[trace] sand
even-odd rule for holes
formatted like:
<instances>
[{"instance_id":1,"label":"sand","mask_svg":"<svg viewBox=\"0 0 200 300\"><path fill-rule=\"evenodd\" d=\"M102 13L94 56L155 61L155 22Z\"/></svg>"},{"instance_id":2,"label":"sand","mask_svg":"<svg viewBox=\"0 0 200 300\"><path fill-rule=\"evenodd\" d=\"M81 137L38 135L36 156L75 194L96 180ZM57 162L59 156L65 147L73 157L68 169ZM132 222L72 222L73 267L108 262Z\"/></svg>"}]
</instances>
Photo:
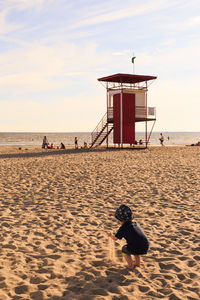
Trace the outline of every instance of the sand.
<instances>
[{"instance_id":1,"label":"sand","mask_svg":"<svg viewBox=\"0 0 200 300\"><path fill-rule=\"evenodd\" d=\"M0 223L1 227L0 242L0 299L65 299L70 300L77 299L84 300L97 299L146 300L150 299L191 300L200 298L200 218L199 214L200 184L200 147L153 147L145 150L81 151L65 151L43 152L39 149L31 152L19 151L1 148L0 161L0 202ZM124 267L120 250L125 241L114 242L107 237L107 232L111 231L115 233L119 226L114 216L115 209L122 203L130 206L133 210L134 220L140 224L150 241L150 248L148 254L142 257L142 265L131 272Z\"/></svg>"}]
</instances>

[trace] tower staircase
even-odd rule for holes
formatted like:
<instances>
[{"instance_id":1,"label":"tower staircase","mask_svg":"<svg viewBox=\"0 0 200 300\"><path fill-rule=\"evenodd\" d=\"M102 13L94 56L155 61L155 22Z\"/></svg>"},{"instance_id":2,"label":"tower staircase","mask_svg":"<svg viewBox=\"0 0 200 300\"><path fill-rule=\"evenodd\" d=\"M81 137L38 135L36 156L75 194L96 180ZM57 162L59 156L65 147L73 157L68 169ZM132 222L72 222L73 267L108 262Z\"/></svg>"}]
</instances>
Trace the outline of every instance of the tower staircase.
<instances>
[{"instance_id":1,"label":"tower staircase","mask_svg":"<svg viewBox=\"0 0 200 300\"><path fill-rule=\"evenodd\" d=\"M105 114L94 130L91 134L91 138L92 140L90 148L99 146L100 145L104 142L113 129L113 122L108 119L107 111Z\"/></svg>"}]
</instances>

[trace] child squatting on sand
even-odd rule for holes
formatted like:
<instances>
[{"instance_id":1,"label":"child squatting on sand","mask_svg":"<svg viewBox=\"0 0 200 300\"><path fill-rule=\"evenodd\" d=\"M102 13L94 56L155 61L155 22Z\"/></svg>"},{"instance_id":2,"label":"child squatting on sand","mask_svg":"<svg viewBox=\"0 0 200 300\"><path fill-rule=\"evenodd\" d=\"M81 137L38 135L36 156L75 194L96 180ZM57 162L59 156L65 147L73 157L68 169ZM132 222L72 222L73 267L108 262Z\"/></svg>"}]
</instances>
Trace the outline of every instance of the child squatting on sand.
<instances>
[{"instance_id":1,"label":"child squatting on sand","mask_svg":"<svg viewBox=\"0 0 200 300\"><path fill-rule=\"evenodd\" d=\"M130 269L134 269L136 267L140 267L140 255L147 254L147 253L149 246L149 241L140 227L136 222L132 222L133 217L131 209L127 206L126 205L121 205L117 210L116 209L115 216L120 222L121 226L118 230L116 234L114 236L112 233L108 233L108 236L112 238L115 242L118 239L126 238L127 245L122 246L122 252L125 258L127 263L127 267ZM132 255L134 255L135 261L134 263L131 256Z\"/></svg>"}]
</instances>

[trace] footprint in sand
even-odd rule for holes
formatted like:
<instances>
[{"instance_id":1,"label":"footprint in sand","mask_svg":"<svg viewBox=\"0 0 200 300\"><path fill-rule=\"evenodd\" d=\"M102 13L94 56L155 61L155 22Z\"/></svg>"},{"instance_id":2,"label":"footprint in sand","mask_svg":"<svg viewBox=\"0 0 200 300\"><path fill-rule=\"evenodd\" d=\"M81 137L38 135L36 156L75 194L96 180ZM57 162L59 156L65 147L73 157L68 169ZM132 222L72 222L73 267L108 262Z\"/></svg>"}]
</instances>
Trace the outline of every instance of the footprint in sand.
<instances>
[{"instance_id":1,"label":"footprint in sand","mask_svg":"<svg viewBox=\"0 0 200 300\"><path fill-rule=\"evenodd\" d=\"M45 281L44 278L42 278L35 276L36 277L31 277L30 279L30 283L33 284L39 284Z\"/></svg>"},{"instance_id":2,"label":"footprint in sand","mask_svg":"<svg viewBox=\"0 0 200 300\"><path fill-rule=\"evenodd\" d=\"M194 255L194 259L198 261L200 260L200 256L196 255L195 257Z\"/></svg>"},{"instance_id":3,"label":"footprint in sand","mask_svg":"<svg viewBox=\"0 0 200 300\"><path fill-rule=\"evenodd\" d=\"M101 260L97 261L93 261L92 264L92 265L96 267L101 266L106 266L107 265L106 262L105 262Z\"/></svg>"},{"instance_id":4,"label":"footprint in sand","mask_svg":"<svg viewBox=\"0 0 200 300\"><path fill-rule=\"evenodd\" d=\"M192 260L189 260L187 263L189 267L194 267L196 264L196 262Z\"/></svg>"},{"instance_id":5,"label":"footprint in sand","mask_svg":"<svg viewBox=\"0 0 200 300\"><path fill-rule=\"evenodd\" d=\"M15 288L15 293L19 295L20 294L24 294L28 292L28 286L26 285L20 285L16 287Z\"/></svg>"}]
</instances>

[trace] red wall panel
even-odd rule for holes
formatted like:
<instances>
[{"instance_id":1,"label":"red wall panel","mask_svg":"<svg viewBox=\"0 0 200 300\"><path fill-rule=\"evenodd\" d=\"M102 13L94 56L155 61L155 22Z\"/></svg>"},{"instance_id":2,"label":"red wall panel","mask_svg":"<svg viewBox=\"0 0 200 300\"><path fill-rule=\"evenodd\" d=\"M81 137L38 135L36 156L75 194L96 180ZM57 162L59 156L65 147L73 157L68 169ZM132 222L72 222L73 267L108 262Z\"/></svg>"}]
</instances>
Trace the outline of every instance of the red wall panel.
<instances>
[{"instance_id":1,"label":"red wall panel","mask_svg":"<svg viewBox=\"0 0 200 300\"><path fill-rule=\"evenodd\" d=\"M114 120L113 129L113 140L114 144L120 144L120 94L117 94L113 96L113 122Z\"/></svg>"},{"instance_id":2,"label":"red wall panel","mask_svg":"<svg viewBox=\"0 0 200 300\"><path fill-rule=\"evenodd\" d=\"M135 140L135 94L123 94L123 143L128 144L133 144Z\"/></svg>"},{"instance_id":3,"label":"red wall panel","mask_svg":"<svg viewBox=\"0 0 200 300\"><path fill-rule=\"evenodd\" d=\"M114 125L113 132L113 140L114 144L120 144L121 142L125 144L134 144L135 140L135 94L127 94L123 93L122 96L122 142L121 139L121 102L121 94L119 93L120 94L115 94L113 97L113 120L114 122L113 127Z\"/></svg>"}]
</instances>

